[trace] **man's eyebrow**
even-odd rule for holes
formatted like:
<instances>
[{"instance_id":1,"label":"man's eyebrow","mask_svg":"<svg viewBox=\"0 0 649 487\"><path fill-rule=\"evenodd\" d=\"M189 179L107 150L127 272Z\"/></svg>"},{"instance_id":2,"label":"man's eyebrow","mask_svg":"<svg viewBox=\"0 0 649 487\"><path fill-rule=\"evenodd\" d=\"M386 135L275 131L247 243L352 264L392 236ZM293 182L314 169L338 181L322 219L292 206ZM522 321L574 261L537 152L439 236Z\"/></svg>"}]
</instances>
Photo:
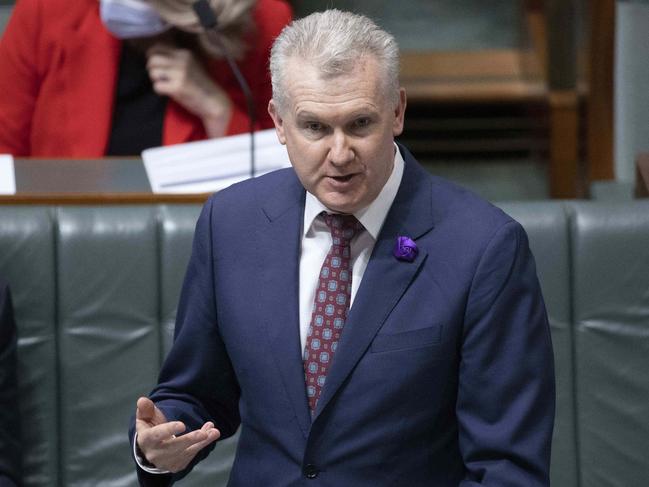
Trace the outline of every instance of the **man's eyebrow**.
<instances>
[{"instance_id":1,"label":"man's eyebrow","mask_svg":"<svg viewBox=\"0 0 649 487\"><path fill-rule=\"evenodd\" d=\"M298 111L297 115L296 113L296 118L299 119L319 119L320 117L316 114L310 111Z\"/></svg>"},{"instance_id":2,"label":"man's eyebrow","mask_svg":"<svg viewBox=\"0 0 649 487\"><path fill-rule=\"evenodd\" d=\"M377 111L370 109L366 109L364 110L359 110L352 113L349 118L351 119L366 118L370 118L375 117L378 113Z\"/></svg>"},{"instance_id":3,"label":"man's eyebrow","mask_svg":"<svg viewBox=\"0 0 649 487\"><path fill-rule=\"evenodd\" d=\"M372 107L367 107L365 108L360 108L348 114L346 117L349 120L355 120L359 118L372 118L376 117L379 112ZM298 111L294 118L300 120L321 120L321 116L314 112L306 110L302 111Z\"/></svg>"}]
</instances>

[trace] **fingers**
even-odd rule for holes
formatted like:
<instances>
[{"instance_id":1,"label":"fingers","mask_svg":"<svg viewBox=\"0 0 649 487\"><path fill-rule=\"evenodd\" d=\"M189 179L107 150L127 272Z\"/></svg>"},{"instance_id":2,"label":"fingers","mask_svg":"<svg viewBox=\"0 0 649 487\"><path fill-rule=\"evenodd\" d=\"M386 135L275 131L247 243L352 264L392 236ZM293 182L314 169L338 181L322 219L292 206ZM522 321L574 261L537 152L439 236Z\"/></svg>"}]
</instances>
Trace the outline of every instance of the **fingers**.
<instances>
[{"instance_id":1,"label":"fingers","mask_svg":"<svg viewBox=\"0 0 649 487\"><path fill-rule=\"evenodd\" d=\"M192 52L186 49L182 49L169 47L164 47L156 48L155 46L146 51L147 63L147 69L161 68L166 69L176 68L177 69L185 69L191 64L194 59Z\"/></svg>"},{"instance_id":2,"label":"fingers","mask_svg":"<svg viewBox=\"0 0 649 487\"><path fill-rule=\"evenodd\" d=\"M148 58L154 55L170 56L179 49L170 44L158 42L148 48L145 53Z\"/></svg>"},{"instance_id":3,"label":"fingers","mask_svg":"<svg viewBox=\"0 0 649 487\"><path fill-rule=\"evenodd\" d=\"M154 402L146 397L140 397L137 402L136 417L137 445L147 461L159 468L173 472L177 472L186 468L199 451L220 437L220 432L212 422L207 422L199 429L183 434L187 428L182 421L168 421L160 409L156 407Z\"/></svg>"},{"instance_id":4,"label":"fingers","mask_svg":"<svg viewBox=\"0 0 649 487\"><path fill-rule=\"evenodd\" d=\"M165 429L163 433L163 427L157 427L154 429L159 430L160 436L148 435L147 441L141 441L138 436L138 445L148 461L157 467L163 469L173 472L177 472L184 469L193 459L199 451L220 437L220 433L211 422L204 424L202 428L188 433L181 436L166 436L170 429ZM171 425L179 422L173 422L168 424Z\"/></svg>"},{"instance_id":5,"label":"fingers","mask_svg":"<svg viewBox=\"0 0 649 487\"><path fill-rule=\"evenodd\" d=\"M167 96L204 121L215 119L224 126L222 130L208 130L208 133L225 132L226 126L230 113L230 98L212 78L202 63L190 50L174 48L162 45L155 45L147 50L147 61L146 68L151 79L154 92L162 96Z\"/></svg>"},{"instance_id":6,"label":"fingers","mask_svg":"<svg viewBox=\"0 0 649 487\"><path fill-rule=\"evenodd\" d=\"M173 73L168 70L160 69L153 69L149 71L149 76L154 87L154 91L160 95L168 95L172 91L171 84L172 80L174 80Z\"/></svg>"},{"instance_id":7,"label":"fingers","mask_svg":"<svg viewBox=\"0 0 649 487\"><path fill-rule=\"evenodd\" d=\"M181 78L183 69L181 64L169 55L156 54L149 57L147 61L146 68L153 83L167 82L173 79Z\"/></svg>"},{"instance_id":8,"label":"fingers","mask_svg":"<svg viewBox=\"0 0 649 487\"><path fill-rule=\"evenodd\" d=\"M178 451L186 450L195 446L194 450L198 451L208 444L220 437L220 432L211 424L208 428L206 423L201 429L195 430L180 436L174 436L166 441L169 447L173 448ZM197 448L195 447L198 445L202 445Z\"/></svg>"},{"instance_id":9,"label":"fingers","mask_svg":"<svg viewBox=\"0 0 649 487\"><path fill-rule=\"evenodd\" d=\"M191 63L184 55L178 53L178 50L166 52L154 51L148 58L146 66L149 76L153 84L154 91L160 95L165 95L172 96L176 95L181 91L182 87L187 81L189 74Z\"/></svg>"},{"instance_id":10,"label":"fingers","mask_svg":"<svg viewBox=\"0 0 649 487\"><path fill-rule=\"evenodd\" d=\"M206 432L206 438L191 445L186 448L186 452L191 455L192 458L201 450L213 442L220 438L220 431L213 427Z\"/></svg>"},{"instance_id":11,"label":"fingers","mask_svg":"<svg viewBox=\"0 0 649 487\"><path fill-rule=\"evenodd\" d=\"M193 431L184 435L172 438L166 442L166 446L176 455L187 458L189 463L200 450L217 440L220 436L220 431L214 427L211 423L206 423L201 429Z\"/></svg>"},{"instance_id":12,"label":"fingers","mask_svg":"<svg viewBox=\"0 0 649 487\"><path fill-rule=\"evenodd\" d=\"M186 429L184 423L177 421L164 423L156 426L152 426L143 421L136 420L137 442L141 450L146 454L149 450L158 448L163 444L172 440Z\"/></svg>"},{"instance_id":13,"label":"fingers","mask_svg":"<svg viewBox=\"0 0 649 487\"><path fill-rule=\"evenodd\" d=\"M171 440L185 431L186 429L185 425L181 422L177 421L169 422L150 428L146 431L142 432L143 440L145 439L149 443L160 443ZM140 434L139 430L137 434Z\"/></svg>"},{"instance_id":14,"label":"fingers","mask_svg":"<svg viewBox=\"0 0 649 487\"><path fill-rule=\"evenodd\" d=\"M158 55L154 55L147 59L146 67L149 72L156 69L168 69L166 70L174 69L178 69L180 63L175 59L169 56Z\"/></svg>"}]
</instances>

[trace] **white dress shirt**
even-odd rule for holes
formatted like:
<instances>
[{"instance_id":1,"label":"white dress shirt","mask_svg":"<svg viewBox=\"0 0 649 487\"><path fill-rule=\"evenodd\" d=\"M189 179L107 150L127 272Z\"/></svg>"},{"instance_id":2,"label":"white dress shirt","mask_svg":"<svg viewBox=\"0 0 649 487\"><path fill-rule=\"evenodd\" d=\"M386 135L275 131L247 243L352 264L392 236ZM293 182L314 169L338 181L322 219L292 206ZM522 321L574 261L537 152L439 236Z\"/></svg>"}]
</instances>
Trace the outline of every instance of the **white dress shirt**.
<instances>
[{"instance_id":1,"label":"white dress shirt","mask_svg":"<svg viewBox=\"0 0 649 487\"><path fill-rule=\"evenodd\" d=\"M299 310L301 351L305 347L320 270L333 240L330 231L322 218L315 218L323 211L333 213L312 194L307 191L304 212L303 234L301 244L299 283ZM366 207L353 214L362 224L365 230L359 231L350 244L352 272L352 282L350 306L353 306L353 302L384 221L397 193L403 175L404 161L395 144L395 158L392 172L378 196Z\"/></svg>"}]
</instances>

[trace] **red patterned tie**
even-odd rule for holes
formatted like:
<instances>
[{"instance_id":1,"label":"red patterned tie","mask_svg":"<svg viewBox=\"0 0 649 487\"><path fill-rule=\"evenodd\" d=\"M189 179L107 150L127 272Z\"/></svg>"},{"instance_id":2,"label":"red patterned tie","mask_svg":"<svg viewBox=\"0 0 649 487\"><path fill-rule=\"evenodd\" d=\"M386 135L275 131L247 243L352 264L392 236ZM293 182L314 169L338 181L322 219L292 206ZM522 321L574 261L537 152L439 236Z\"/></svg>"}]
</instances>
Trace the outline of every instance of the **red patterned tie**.
<instances>
[{"instance_id":1,"label":"red patterned tie","mask_svg":"<svg viewBox=\"0 0 649 487\"><path fill-rule=\"evenodd\" d=\"M327 373L338 344L349 310L352 275L350 261L350 242L356 233L364 227L353 215L345 215L321 213L332 234L332 244L322 266L316 291L311 320L303 356L307 392L310 409L314 412L326 379Z\"/></svg>"}]
</instances>

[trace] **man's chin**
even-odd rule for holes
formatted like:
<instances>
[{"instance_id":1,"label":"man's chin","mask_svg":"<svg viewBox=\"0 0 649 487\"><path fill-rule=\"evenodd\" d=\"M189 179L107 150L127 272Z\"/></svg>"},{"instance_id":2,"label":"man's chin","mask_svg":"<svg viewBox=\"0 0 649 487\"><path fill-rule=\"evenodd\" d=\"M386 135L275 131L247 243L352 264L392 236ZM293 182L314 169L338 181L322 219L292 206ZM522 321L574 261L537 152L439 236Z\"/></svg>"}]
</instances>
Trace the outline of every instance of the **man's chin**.
<instances>
[{"instance_id":1,"label":"man's chin","mask_svg":"<svg viewBox=\"0 0 649 487\"><path fill-rule=\"evenodd\" d=\"M319 189L323 190L316 193L316 197L329 209L336 212L351 214L360 209L364 200L363 195L364 186L358 184L360 180L353 180L353 182L348 182L345 184L329 184L330 180Z\"/></svg>"},{"instance_id":2,"label":"man's chin","mask_svg":"<svg viewBox=\"0 0 649 487\"><path fill-rule=\"evenodd\" d=\"M351 214L360 209L359 204L357 199L349 197L349 195L336 195L328 194L323 196L323 198L318 198L327 208L335 212Z\"/></svg>"}]
</instances>

